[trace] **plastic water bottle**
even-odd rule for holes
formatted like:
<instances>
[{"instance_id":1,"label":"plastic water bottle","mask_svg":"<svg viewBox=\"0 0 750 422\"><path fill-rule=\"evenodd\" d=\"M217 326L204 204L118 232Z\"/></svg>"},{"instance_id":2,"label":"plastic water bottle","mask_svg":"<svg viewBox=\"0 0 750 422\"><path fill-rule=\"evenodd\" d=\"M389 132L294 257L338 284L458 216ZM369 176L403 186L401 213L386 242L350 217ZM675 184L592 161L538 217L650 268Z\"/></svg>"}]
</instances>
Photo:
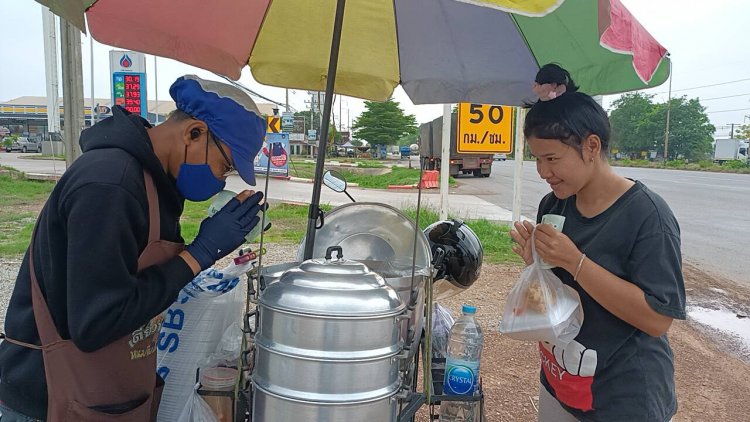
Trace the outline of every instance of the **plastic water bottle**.
<instances>
[{"instance_id":1,"label":"plastic water bottle","mask_svg":"<svg viewBox=\"0 0 750 422\"><path fill-rule=\"evenodd\" d=\"M221 190L214 198L208 209L208 217L212 216L222 208L232 199L238 194L229 190ZM257 214L260 220L252 230L244 237L247 242L252 242L260 236L263 220L263 210ZM265 225L267 226L270 222L269 216L265 215Z\"/></svg>"},{"instance_id":2,"label":"plastic water bottle","mask_svg":"<svg viewBox=\"0 0 750 422\"><path fill-rule=\"evenodd\" d=\"M443 395L454 395L473 396L478 387L481 353L483 345L483 336L481 328L475 319L476 308L468 305L463 305L462 311L463 315L455 322L449 334L443 391ZM477 416L478 401L449 401L443 400L440 409L440 422L479 422Z\"/></svg>"}]
</instances>

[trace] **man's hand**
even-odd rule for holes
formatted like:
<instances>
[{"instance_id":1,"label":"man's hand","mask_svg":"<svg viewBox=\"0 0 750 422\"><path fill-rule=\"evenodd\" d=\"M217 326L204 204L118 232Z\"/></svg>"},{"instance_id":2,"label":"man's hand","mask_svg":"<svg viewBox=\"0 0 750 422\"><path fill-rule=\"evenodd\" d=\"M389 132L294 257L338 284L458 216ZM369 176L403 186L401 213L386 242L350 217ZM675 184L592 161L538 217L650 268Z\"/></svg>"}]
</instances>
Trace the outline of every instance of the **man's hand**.
<instances>
[{"instance_id":1,"label":"man's hand","mask_svg":"<svg viewBox=\"0 0 750 422\"><path fill-rule=\"evenodd\" d=\"M263 197L262 191L255 193L245 190L227 203L224 207L211 217L204 219L200 226L199 232L193 242L186 247L186 251L195 259L203 270L211 266L218 260L226 256L245 242L245 236L258 224L260 219L257 215L261 208L260 202Z\"/></svg>"}]
</instances>

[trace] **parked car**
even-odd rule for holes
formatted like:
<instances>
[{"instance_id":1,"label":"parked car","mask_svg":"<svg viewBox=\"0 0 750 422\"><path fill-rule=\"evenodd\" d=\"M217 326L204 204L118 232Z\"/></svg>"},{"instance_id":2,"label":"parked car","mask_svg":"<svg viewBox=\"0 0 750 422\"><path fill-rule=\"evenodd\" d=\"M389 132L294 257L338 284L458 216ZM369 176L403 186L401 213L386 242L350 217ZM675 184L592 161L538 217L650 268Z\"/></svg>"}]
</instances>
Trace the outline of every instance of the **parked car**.
<instances>
[{"instance_id":1,"label":"parked car","mask_svg":"<svg viewBox=\"0 0 750 422\"><path fill-rule=\"evenodd\" d=\"M20 137L12 143L6 147L6 152L18 151L23 153L30 152L34 152L38 153L41 152L41 143L32 141L24 137Z\"/></svg>"},{"instance_id":2,"label":"parked car","mask_svg":"<svg viewBox=\"0 0 750 422\"><path fill-rule=\"evenodd\" d=\"M496 161L504 161L507 159L507 155L503 153L497 153L493 155L493 160Z\"/></svg>"}]
</instances>

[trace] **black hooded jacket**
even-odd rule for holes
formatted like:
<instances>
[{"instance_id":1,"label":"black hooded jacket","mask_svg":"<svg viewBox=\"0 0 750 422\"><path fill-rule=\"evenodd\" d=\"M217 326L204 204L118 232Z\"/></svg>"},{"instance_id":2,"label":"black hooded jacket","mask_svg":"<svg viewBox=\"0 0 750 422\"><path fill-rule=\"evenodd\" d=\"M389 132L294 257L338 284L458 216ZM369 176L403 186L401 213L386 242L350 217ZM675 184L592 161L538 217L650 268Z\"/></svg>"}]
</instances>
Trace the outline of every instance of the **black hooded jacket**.
<instances>
[{"instance_id":1,"label":"black hooded jacket","mask_svg":"<svg viewBox=\"0 0 750 422\"><path fill-rule=\"evenodd\" d=\"M178 293L193 277L192 271L182 258L176 257L164 264L147 268L137 274L137 261L147 242L149 225L147 200L143 174L144 168L150 172L156 185L160 201L161 240L181 242L179 222L184 202L173 181L165 172L154 152L146 128L150 125L144 120L114 106L113 116L84 131L79 139L83 154L68 168L53 190L37 221L38 228L34 245L35 271L56 326L62 338L71 340L84 352L94 351L135 330L166 309L176 298ZM0 401L16 411L42 420L46 418L47 392L41 352L3 341L0 345ZM10 338L29 343L40 344L32 307L28 250L20 268L5 320L5 333Z\"/></svg>"}]
</instances>

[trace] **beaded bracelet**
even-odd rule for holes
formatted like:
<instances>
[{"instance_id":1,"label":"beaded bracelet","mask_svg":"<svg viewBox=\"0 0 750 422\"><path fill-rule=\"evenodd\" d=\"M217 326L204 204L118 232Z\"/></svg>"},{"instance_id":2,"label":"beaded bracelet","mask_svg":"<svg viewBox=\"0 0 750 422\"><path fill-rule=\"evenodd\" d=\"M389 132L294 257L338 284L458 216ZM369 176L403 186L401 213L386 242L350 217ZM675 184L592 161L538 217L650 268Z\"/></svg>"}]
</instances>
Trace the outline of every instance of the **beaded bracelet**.
<instances>
[{"instance_id":1,"label":"beaded bracelet","mask_svg":"<svg viewBox=\"0 0 750 422\"><path fill-rule=\"evenodd\" d=\"M582 267L582 265L586 257L586 253L582 253L578 263L575 271L573 280L577 282L577 278Z\"/></svg>"}]
</instances>

